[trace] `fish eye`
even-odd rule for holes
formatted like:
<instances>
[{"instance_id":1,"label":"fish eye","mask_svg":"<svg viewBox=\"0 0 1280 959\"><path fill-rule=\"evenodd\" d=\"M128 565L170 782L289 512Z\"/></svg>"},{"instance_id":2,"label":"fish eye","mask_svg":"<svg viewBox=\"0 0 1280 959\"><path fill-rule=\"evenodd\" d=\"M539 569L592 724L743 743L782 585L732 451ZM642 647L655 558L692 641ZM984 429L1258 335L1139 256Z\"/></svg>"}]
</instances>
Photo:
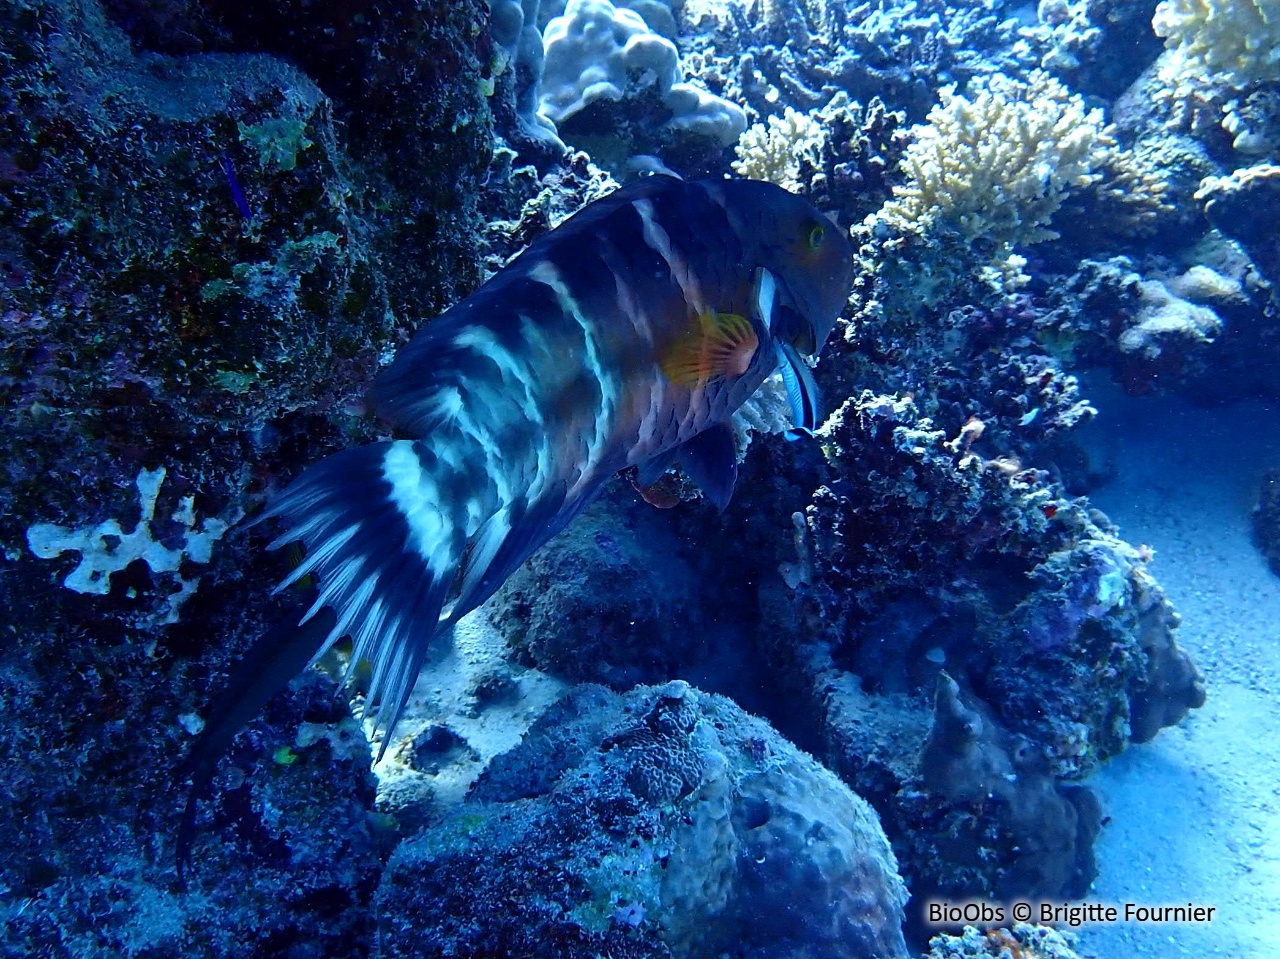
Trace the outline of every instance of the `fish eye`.
<instances>
[{"instance_id":1,"label":"fish eye","mask_svg":"<svg viewBox=\"0 0 1280 959\"><path fill-rule=\"evenodd\" d=\"M808 243L811 249L817 249L823 242L825 238L826 232L823 226L819 225L815 225L811 229L808 235Z\"/></svg>"}]
</instances>

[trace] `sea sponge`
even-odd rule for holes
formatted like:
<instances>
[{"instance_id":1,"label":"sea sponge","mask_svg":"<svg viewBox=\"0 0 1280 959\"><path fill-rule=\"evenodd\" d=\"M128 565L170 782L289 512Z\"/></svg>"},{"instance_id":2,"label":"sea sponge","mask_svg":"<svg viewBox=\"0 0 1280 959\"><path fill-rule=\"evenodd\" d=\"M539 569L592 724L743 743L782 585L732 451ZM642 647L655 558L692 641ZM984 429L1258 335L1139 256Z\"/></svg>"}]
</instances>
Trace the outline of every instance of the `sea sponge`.
<instances>
[{"instance_id":1,"label":"sea sponge","mask_svg":"<svg viewBox=\"0 0 1280 959\"><path fill-rule=\"evenodd\" d=\"M1198 73L1207 70L1225 75L1233 85L1241 87L1256 83L1280 80L1280 10L1272 0L1164 0L1157 6L1152 23L1153 29L1174 53L1167 68L1173 75Z\"/></svg>"},{"instance_id":2,"label":"sea sponge","mask_svg":"<svg viewBox=\"0 0 1280 959\"><path fill-rule=\"evenodd\" d=\"M1026 82L1000 74L974 81L967 95L958 94L954 86L940 90L940 102L929 112L926 124L915 129L916 139L908 148L901 164L911 175L874 218L901 232L926 234L941 228L955 230L969 240L986 239L1003 252L1015 246L1057 238L1048 225L1068 189L1093 183L1114 143L1100 109L1087 109L1081 98L1044 71L1034 71Z\"/></svg>"},{"instance_id":3,"label":"sea sponge","mask_svg":"<svg viewBox=\"0 0 1280 959\"><path fill-rule=\"evenodd\" d=\"M43 559L55 559L67 552L80 552L80 563L62 580L65 587L79 593L107 596L111 589L111 575L124 570L135 561L142 560L155 575L172 575L179 588L168 597L164 623L177 622L180 605L197 589L199 579L188 572L191 565L207 565L211 560L213 546L230 527L225 521L212 517L197 521L194 510L195 497L184 496L167 522L155 512L167 469L160 467L154 470L142 469L137 477L140 517L133 530L126 533L118 521L113 519L75 530L48 523L36 523L27 530L28 545L33 554Z\"/></svg>"}]
</instances>

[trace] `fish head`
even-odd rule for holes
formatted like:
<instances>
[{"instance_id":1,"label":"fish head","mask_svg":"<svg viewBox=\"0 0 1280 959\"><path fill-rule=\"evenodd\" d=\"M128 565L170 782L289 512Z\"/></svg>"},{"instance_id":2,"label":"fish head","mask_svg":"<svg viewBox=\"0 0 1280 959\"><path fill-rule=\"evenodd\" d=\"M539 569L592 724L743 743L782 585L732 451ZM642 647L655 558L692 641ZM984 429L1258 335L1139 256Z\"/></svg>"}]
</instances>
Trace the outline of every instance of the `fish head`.
<instances>
[{"instance_id":1,"label":"fish head","mask_svg":"<svg viewBox=\"0 0 1280 959\"><path fill-rule=\"evenodd\" d=\"M769 311L763 318L771 336L779 346L785 345L806 356L816 355L827 340L850 294L853 274L853 248L847 233L803 198L768 182L744 180L728 182L743 195L737 206L751 222L741 234L750 237L756 248L748 252L756 267L772 275L777 298L761 307Z\"/></svg>"}]
</instances>

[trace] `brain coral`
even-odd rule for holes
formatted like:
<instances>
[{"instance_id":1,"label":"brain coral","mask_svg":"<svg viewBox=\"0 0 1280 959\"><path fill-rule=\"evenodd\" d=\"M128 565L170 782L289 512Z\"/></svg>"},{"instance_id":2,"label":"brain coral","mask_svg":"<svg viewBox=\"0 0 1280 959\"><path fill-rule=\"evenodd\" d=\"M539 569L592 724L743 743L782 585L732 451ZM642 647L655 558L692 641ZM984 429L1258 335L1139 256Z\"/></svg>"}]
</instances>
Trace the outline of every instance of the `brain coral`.
<instances>
[{"instance_id":1,"label":"brain coral","mask_svg":"<svg viewBox=\"0 0 1280 959\"><path fill-rule=\"evenodd\" d=\"M1100 110L1090 110L1060 82L1043 71L1035 71L1026 82L998 74L973 82L966 97L950 86L940 91L941 102L933 107L901 162L911 178L879 212L878 219L904 232L928 233L939 227L954 229L970 240L984 238L1003 248L1038 242L1058 236L1047 226L1069 188L1097 181L1098 170L1113 144Z\"/></svg>"}]
</instances>

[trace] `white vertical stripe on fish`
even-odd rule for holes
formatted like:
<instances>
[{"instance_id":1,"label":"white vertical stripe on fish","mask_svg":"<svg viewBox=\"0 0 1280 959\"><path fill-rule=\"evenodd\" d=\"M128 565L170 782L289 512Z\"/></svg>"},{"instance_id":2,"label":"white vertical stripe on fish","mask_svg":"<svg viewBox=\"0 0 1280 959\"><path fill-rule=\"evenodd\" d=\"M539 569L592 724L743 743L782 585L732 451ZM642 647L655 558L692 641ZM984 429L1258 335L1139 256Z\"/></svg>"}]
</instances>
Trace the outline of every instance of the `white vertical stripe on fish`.
<instances>
[{"instance_id":1,"label":"white vertical stripe on fish","mask_svg":"<svg viewBox=\"0 0 1280 959\"><path fill-rule=\"evenodd\" d=\"M529 487L529 498L534 499L541 495L552 478L555 451L551 434L545 427L545 421L539 408L537 421L539 425L536 435L536 474ZM551 367L560 360L555 354L547 337L538 323L528 315L520 314L519 318L523 340L528 344L531 354L541 354L544 363ZM530 364L534 370L542 367L536 361ZM529 384L529 398L533 400L533 386Z\"/></svg>"},{"instance_id":2,"label":"white vertical stripe on fish","mask_svg":"<svg viewBox=\"0 0 1280 959\"><path fill-rule=\"evenodd\" d=\"M644 344L652 349L655 345L653 325L647 312L633 288L613 265L608 263L615 280L615 290L621 311L630 319L633 327L642 338ZM667 402L667 379L660 375L654 375L650 384L648 408L637 425L636 439L630 446L635 447L642 445L645 438L653 435L655 425Z\"/></svg>"},{"instance_id":3,"label":"white vertical stripe on fish","mask_svg":"<svg viewBox=\"0 0 1280 959\"><path fill-rule=\"evenodd\" d=\"M439 485L431 474L424 469L412 442L400 441L389 445L383 460L383 475L391 487L390 499L408 527L413 546L429 570L436 575L447 569L453 522L442 510Z\"/></svg>"},{"instance_id":4,"label":"white vertical stripe on fish","mask_svg":"<svg viewBox=\"0 0 1280 959\"><path fill-rule=\"evenodd\" d=\"M598 385L601 393L600 407L596 412L593 434L588 442L587 459L579 468L577 481L571 486L568 496L571 500L581 494L584 485L598 481L597 469L608 450L610 433L620 398L618 383L602 363L594 324L591 318L584 315L575 299L564 283L558 269L547 260L537 264L529 273L530 278L549 287L555 295L562 314L573 318L580 327L584 338L586 369Z\"/></svg>"},{"instance_id":5,"label":"white vertical stripe on fish","mask_svg":"<svg viewBox=\"0 0 1280 959\"><path fill-rule=\"evenodd\" d=\"M707 311L700 284L690 269L684 256L674 248L667 232L654 218L654 207L652 201L643 199L634 201L633 205L641 218L644 239L647 245L659 253L667 264L672 276L681 289L686 303L694 316L699 315Z\"/></svg>"},{"instance_id":6,"label":"white vertical stripe on fish","mask_svg":"<svg viewBox=\"0 0 1280 959\"><path fill-rule=\"evenodd\" d=\"M458 347L470 350L489 359L499 371L506 388L495 400L514 400L525 420L535 427L531 432L539 446L538 459L540 464L548 459L544 452L547 448L547 434L546 425L534 391L537 381L537 368L525 357L514 354L499 341L494 331L488 328L476 326L464 330L455 337L454 342ZM499 499L504 503L509 503L514 492L507 468L510 451L504 451L494 441L490 456L490 447L486 447L486 470L498 489ZM540 470L540 479L547 475ZM529 324L523 323L527 331Z\"/></svg>"}]
</instances>

